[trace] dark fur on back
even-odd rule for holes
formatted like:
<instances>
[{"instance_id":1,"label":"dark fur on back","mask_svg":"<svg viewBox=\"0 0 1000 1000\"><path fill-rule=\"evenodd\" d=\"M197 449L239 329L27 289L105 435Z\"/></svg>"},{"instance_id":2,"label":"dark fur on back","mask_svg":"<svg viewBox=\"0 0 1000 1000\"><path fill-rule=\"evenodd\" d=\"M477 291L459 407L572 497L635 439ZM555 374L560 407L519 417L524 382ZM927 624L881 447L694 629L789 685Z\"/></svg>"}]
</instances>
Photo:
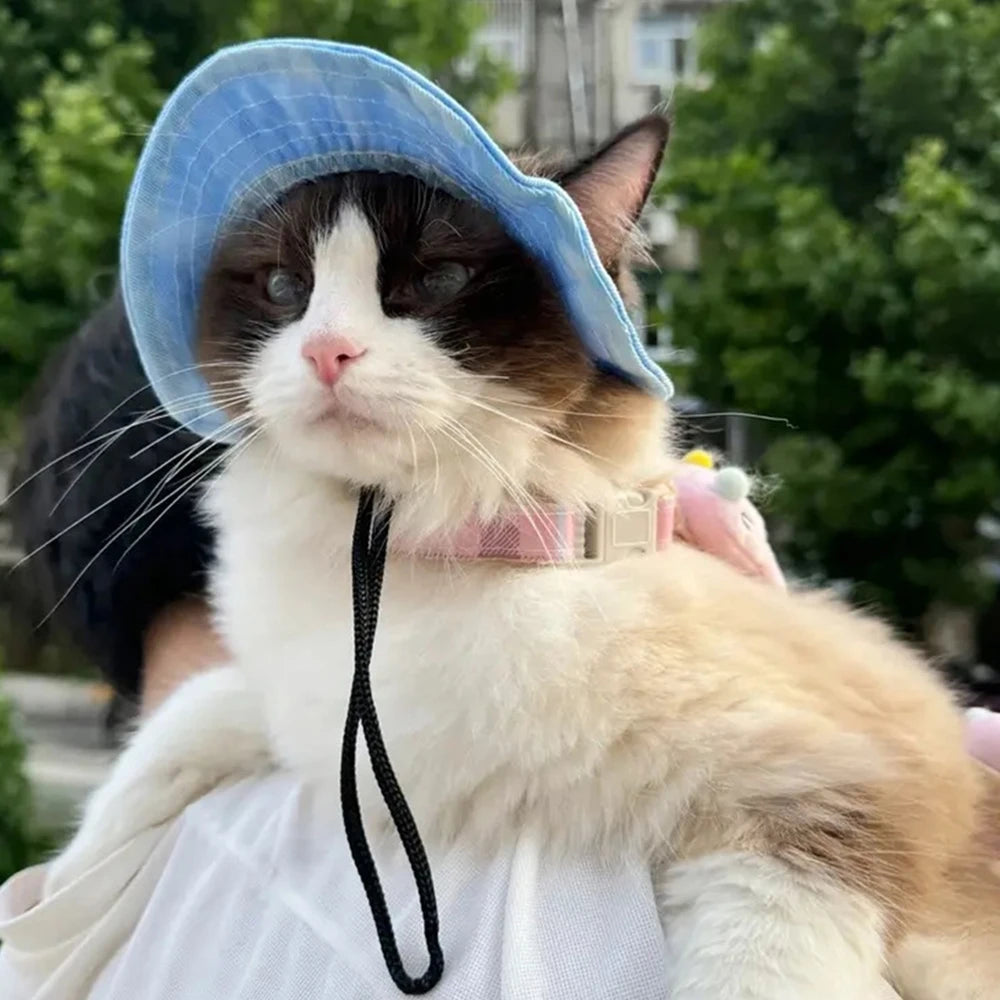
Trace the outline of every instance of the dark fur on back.
<instances>
[{"instance_id":1,"label":"dark fur on back","mask_svg":"<svg viewBox=\"0 0 1000 1000\"><path fill-rule=\"evenodd\" d=\"M119 294L106 303L50 361L25 407L23 438L11 484L15 487L33 475L8 504L16 541L27 552L46 546L17 570L15 582L34 621L41 621L68 590L52 621L67 630L121 693L133 697L140 689L142 637L154 614L187 593L202 593L211 544L209 533L194 517L194 494L185 494L158 522L151 524L167 505L155 510L98 555L105 543L146 502L162 473L196 439L184 430L164 436L177 426L168 417L128 428L138 415L158 406L139 362ZM62 461L55 460L89 439L123 429L121 436L96 459L75 485L69 488L94 453L87 447ZM183 475L193 474L219 452L215 447L201 451ZM96 555L97 559L74 586L73 581Z\"/></svg>"}]
</instances>

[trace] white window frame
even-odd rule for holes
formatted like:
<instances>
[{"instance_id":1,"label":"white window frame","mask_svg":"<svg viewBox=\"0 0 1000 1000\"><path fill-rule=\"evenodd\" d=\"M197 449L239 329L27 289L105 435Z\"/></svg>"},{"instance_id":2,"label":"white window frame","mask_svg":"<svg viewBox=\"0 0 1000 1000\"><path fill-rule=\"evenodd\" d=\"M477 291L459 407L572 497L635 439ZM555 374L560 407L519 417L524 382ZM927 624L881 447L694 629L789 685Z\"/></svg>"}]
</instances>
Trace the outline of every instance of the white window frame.
<instances>
[{"instance_id":1,"label":"white window frame","mask_svg":"<svg viewBox=\"0 0 1000 1000\"><path fill-rule=\"evenodd\" d=\"M664 11L657 14L642 15L634 23L632 33L632 59L634 82L646 85L668 85L682 79L692 79L697 71L697 58L695 37L698 21L697 15L689 11ZM643 49L648 43L659 48L660 59L652 66L643 64ZM675 55L676 42L683 42L686 48L685 65L681 72L677 71Z\"/></svg>"},{"instance_id":2,"label":"white window frame","mask_svg":"<svg viewBox=\"0 0 1000 1000\"><path fill-rule=\"evenodd\" d=\"M475 34L476 43L496 57L505 60L517 74L527 71L531 53L531 44L533 21L530 0L494 0L487 4L488 18Z\"/></svg>"}]
</instances>

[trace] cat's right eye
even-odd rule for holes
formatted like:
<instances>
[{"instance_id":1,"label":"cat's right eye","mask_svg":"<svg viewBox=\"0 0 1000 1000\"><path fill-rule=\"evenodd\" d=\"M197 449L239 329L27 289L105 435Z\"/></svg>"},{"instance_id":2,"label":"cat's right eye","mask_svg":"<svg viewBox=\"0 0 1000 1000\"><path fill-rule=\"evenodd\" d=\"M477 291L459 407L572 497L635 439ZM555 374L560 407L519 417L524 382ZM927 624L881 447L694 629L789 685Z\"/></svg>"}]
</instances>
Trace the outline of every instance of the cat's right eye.
<instances>
[{"instance_id":1,"label":"cat's right eye","mask_svg":"<svg viewBox=\"0 0 1000 1000\"><path fill-rule=\"evenodd\" d=\"M473 272L471 268L461 263L453 261L445 261L431 268L415 281L415 287L419 295L428 302L446 302L463 290L472 278Z\"/></svg>"},{"instance_id":2,"label":"cat's right eye","mask_svg":"<svg viewBox=\"0 0 1000 1000\"><path fill-rule=\"evenodd\" d=\"M282 268L273 268L267 273L264 287L265 293L270 302L284 308L298 308L305 304L309 291L307 283L297 274L290 270Z\"/></svg>"}]
</instances>

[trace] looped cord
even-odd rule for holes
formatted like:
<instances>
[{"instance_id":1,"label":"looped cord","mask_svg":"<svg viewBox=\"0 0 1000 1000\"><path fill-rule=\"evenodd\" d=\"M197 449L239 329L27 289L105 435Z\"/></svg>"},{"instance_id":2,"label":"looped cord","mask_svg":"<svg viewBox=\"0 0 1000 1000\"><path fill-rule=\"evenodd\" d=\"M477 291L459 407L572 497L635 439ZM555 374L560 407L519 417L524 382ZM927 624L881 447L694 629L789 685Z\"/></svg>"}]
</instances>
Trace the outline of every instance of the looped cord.
<instances>
[{"instance_id":1,"label":"looped cord","mask_svg":"<svg viewBox=\"0 0 1000 1000\"><path fill-rule=\"evenodd\" d=\"M347 840L369 902L385 964L397 988L406 995L420 995L429 992L441 979L445 963L439 940L439 922L432 874L416 824L394 773L384 743L372 694L370 671L387 551L392 508L376 489L366 489L361 492L356 519L352 553L352 576L355 656L355 668L345 728L341 762L341 805ZM415 979L403 967L379 875L363 828L356 778L356 759L359 728L363 731L374 775L410 864L419 897L429 961L426 971Z\"/></svg>"}]
</instances>

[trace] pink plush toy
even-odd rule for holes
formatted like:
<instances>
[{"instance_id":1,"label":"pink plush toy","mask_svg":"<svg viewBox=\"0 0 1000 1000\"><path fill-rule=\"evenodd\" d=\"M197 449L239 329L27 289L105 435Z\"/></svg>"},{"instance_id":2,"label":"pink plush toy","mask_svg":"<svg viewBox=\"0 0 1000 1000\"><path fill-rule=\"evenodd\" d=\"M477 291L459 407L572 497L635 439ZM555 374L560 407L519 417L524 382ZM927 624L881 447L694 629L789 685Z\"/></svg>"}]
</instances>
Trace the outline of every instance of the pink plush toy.
<instances>
[{"instance_id":1,"label":"pink plush toy","mask_svg":"<svg viewBox=\"0 0 1000 1000\"><path fill-rule=\"evenodd\" d=\"M745 472L735 467L716 469L711 454L697 449L689 453L675 469L674 483L677 493L675 536L694 547L728 562L748 575L758 577L773 585L784 589L786 584L769 542L763 518L749 499L750 484Z\"/></svg>"},{"instance_id":2,"label":"pink plush toy","mask_svg":"<svg viewBox=\"0 0 1000 1000\"><path fill-rule=\"evenodd\" d=\"M982 762L995 769L1000 769L1000 714L994 713L984 708L971 708L967 714L966 745L970 753Z\"/></svg>"}]
</instances>

